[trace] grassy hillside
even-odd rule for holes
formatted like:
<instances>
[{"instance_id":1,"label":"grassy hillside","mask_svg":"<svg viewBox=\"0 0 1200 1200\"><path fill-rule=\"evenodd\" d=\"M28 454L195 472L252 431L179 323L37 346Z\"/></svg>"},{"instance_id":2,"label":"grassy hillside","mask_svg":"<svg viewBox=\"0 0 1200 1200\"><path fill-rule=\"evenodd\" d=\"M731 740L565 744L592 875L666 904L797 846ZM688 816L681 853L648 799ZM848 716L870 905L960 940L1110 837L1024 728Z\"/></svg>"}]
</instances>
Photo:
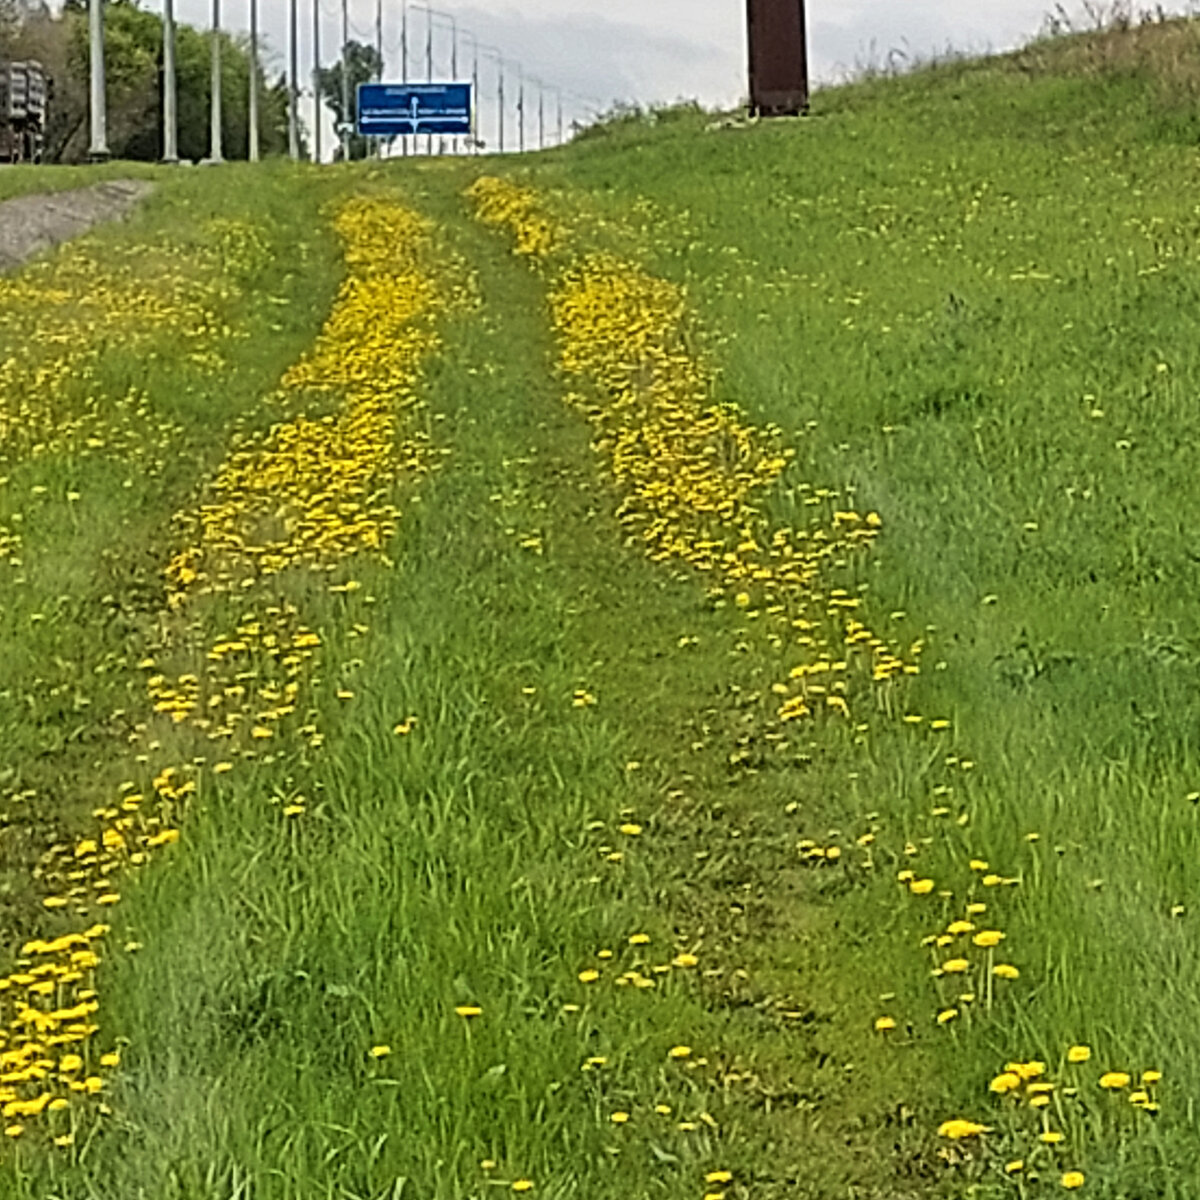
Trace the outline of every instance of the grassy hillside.
<instances>
[{"instance_id":1,"label":"grassy hillside","mask_svg":"<svg viewBox=\"0 0 1200 1200\"><path fill-rule=\"evenodd\" d=\"M539 157L166 174L145 212L0 283L0 618L4 623L0 862L9 976L0 986L7 1193L24 1197L569 1197L1033 1197L1069 1189L1104 1198L1190 1197L1200 1173L1189 1081L1197 1077L1197 621L1195 340L1189 313L1200 285L1189 23L1049 40L999 60L953 62L818 93L811 118L749 126L690 111L621 120ZM90 923L87 958L41 974L26 940L65 936ZM78 1065L42 1040L47 1025L80 1042Z\"/></svg>"}]
</instances>

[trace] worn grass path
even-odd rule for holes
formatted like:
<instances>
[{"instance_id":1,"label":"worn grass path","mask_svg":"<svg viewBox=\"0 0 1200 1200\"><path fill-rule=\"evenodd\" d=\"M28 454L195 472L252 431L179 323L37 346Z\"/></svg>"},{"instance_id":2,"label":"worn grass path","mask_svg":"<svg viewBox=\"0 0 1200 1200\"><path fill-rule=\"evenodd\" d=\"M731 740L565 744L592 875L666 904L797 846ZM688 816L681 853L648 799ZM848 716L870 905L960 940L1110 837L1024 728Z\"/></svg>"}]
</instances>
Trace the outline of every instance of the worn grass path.
<instances>
[{"instance_id":1,"label":"worn grass path","mask_svg":"<svg viewBox=\"0 0 1200 1200\"><path fill-rule=\"evenodd\" d=\"M932 1194L901 1101L917 1104L921 1056L878 1058L855 962L857 935L836 909L837 888L797 868L791 802L812 800L844 761L805 772L736 770L727 762L747 692L767 681L733 615L707 601L701 580L654 565L626 545L584 421L562 404L542 284L468 216L465 167L437 165L402 182L414 206L434 218L478 273L483 308L454 320L426 371L429 431L444 464L404 499L393 569L357 565L364 632L334 619L322 633L349 702L327 697L328 752L312 779L287 783L280 768L256 770L197 805L168 864L128 891L120 914L147 949L111 965L108 1017L127 1040L108 1132L53 1169L26 1148L14 1196L199 1200L228 1194L264 1200L463 1200L529 1180L536 1198L739 1197L879 1200ZM309 810L282 824L277 805L289 785L306 790ZM613 986L622 965L658 986ZM694 970L668 967L678 953L696 954Z\"/></svg>"}]
</instances>

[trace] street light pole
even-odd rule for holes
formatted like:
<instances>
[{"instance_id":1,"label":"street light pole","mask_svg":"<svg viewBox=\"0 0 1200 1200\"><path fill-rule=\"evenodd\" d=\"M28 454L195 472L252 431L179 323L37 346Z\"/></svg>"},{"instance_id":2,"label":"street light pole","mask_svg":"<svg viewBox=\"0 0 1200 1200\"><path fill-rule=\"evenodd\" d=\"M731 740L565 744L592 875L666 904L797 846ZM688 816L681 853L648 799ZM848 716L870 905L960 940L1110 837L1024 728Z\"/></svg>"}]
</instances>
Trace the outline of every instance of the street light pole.
<instances>
[{"instance_id":1,"label":"street light pole","mask_svg":"<svg viewBox=\"0 0 1200 1200\"><path fill-rule=\"evenodd\" d=\"M163 148L162 162L167 163L178 163L177 142L177 98L174 0L164 0L163 47Z\"/></svg>"},{"instance_id":2,"label":"street light pole","mask_svg":"<svg viewBox=\"0 0 1200 1200\"><path fill-rule=\"evenodd\" d=\"M402 57L401 68L401 82L406 84L408 80L408 5L407 0L403 0L402 9L401 53ZM408 135L401 135L403 155L407 156L409 152Z\"/></svg>"},{"instance_id":3,"label":"street light pole","mask_svg":"<svg viewBox=\"0 0 1200 1200\"><path fill-rule=\"evenodd\" d=\"M320 164L322 153L322 137L321 126L322 110L320 72L321 67L320 8L320 0L312 0L313 67L312 72L313 96L313 162Z\"/></svg>"},{"instance_id":4,"label":"street light pole","mask_svg":"<svg viewBox=\"0 0 1200 1200\"><path fill-rule=\"evenodd\" d=\"M210 103L210 161L218 163L223 162L221 118L221 64L220 41L220 0L212 0L211 92Z\"/></svg>"},{"instance_id":5,"label":"street light pole","mask_svg":"<svg viewBox=\"0 0 1200 1200\"><path fill-rule=\"evenodd\" d=\"M479 58L479 45L475 36L470 34L473 48L472 85L471 141L472 153L477 155L479 151L479 142L477 116L478 108Z\"/></svg>"},{"instance_id":6,"label":"street light pole","mask_svg":"<svg viewBox=\"0 0 1200 1200\"><path fill-rule=\"evenodd\" d=\"M289 157L294 161L299 158L299 123L298 112L299 92L298 69L298 0L289 0L289 34L288 105L287 110Z\"/></svg>"},{"instance_id":7,"label":"street light pole","mask_svg":"<svg viewBox=\"0 0 1200 1200\"><path fill-rule=\"evenodd\" d=\"M431 8L425 7L427 19L426 55L426 72L427 82L432 82L433 64L433 13ZM426 145L426 156L432 156L432 134L427 134Z\"/></svg>"},{"instance_id":8,"label":"street light pole","mask_svg":"<svg viewBox=\"0 0 1200 1200\"><path fill-rule=\"evenodd\" d=\"M105 81L104 44L104 29L102 0L89 0L90 117L90 137L89 160L102 161L108 158Z\"/></svg>"},{"instance_id":9,"label":"street light pole","mask_svg":"<svg viewBox=\"0 0 1200 1200\"><path fill-rule=\"evenodd\" d=\"M342 38L341 75L342 118L341 141L343 162L349 162L350 87L349 83L348 62L349 26L348 19L348 0L342 0Z\"/></svg>"},{"instance_id":10,"label":"street light pole","mask_svg":"<svg viewBox=\"0 0 1200 1200\"><path fill-rule=\"evenodd\" d=\"M248 159L252 162L260 161L258 94L258 0L250 0L250 58L248 66L249 86L248 113ZM295 0L292 0L294 13Z\"/></svg>"}]
</instances>

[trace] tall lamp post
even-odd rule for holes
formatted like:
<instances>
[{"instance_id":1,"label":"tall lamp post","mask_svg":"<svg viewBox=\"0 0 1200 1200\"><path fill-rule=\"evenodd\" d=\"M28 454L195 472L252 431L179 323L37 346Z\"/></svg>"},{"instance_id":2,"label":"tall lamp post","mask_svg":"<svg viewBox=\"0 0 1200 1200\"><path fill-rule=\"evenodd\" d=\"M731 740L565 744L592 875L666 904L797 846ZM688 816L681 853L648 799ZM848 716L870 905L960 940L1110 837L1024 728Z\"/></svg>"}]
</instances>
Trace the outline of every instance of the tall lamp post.
<instances>
[{"instance_id":1,"label":"tall lamp post","mask_svg":"<svg viewBox=\"0 0 1200 1200\"><path fill-rule=\"evenodd\" d=\"M162 161L167 164L178 163L178 128L174 0L164 0L163 37L163 91L162 102L163 124L163 148Z\"/></svg>"},{"instance_id":2,"label":"tall lamp post","mask_svg":"<svg viewBox=\"0 0 1200 1200\"><path fill-rule=\"evenodd\" d=\"M258 97L258 0L250 0L250 42L248 120L249 124L248 139L248 157L250 162L258 162L260 158Z\"/></svg>"},{"instance_id":3,"label":"tall lamp post","mask_svg":"<svg viewBox=\"0 0 1200 1200\"><path fill-rule=\"evenodd\" d=\"M104 30L102 0L89 0L89 68L90 90L90 136L89 157L90 161L102 161L108 158L104 48Z\"/></svg>"},{"instance_id":4,"label":"tall lamp post","mask_svg":"<svg viewBox=\"0 0 1200 1200\"><path fill-rule=\"evenodd\" d=\"M223 162L221 118L221 62L220 39L220 0L212 0L211 94L210 99L210 162L218 163Z\"/></svg>"}]
</instances>

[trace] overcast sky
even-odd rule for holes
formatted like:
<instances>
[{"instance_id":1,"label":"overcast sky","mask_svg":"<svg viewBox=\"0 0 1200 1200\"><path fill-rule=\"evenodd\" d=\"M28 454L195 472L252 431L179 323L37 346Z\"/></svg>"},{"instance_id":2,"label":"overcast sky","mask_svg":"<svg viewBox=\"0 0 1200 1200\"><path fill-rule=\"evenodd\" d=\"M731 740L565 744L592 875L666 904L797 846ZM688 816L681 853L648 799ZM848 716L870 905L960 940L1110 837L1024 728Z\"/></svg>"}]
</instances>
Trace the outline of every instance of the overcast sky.
<instances>
[{"instance_id":1,"label":"overcast sky","mask_svg":"<svg viewBox=\"0 0 1200 1200\"><path fill-rule=\"evenodd\" d=\"M458 19L458 75L470 79L472 62L470 34L501 51L510 64L506 81L507 146L516 145L516 63L549 86L567 89L605 108L617 100L647 103L694 97L707 107L734 108L746 93L745 0L519 0L434 0L434 78L450 78L453 39L449 17ZM1054 0L807 0L810 69L815 82L834 82L863 62L884 63L892 49L919 59L951 49L982 53L1016 48L1038 33ZM312 63L312 3L321 5L322 60L328 64L341 42L340 0L300 0L300 70L307 90ZM286 47L286 0L260 0L260 22L280 70ZM402 0L382 0L387 75L399 79ZM481 133L496 144L496 66L485 57L480 62ZM409 3L409 79L425 79L426 12ZM352 39L374 42L377 0L348 0ZM212 0L175 0L179 19L203 29L209 26ZM226 26L247 29L248 0L221 0ZM532 89L526 98L526 144L536 144L538 135L537 90ZM546 135L552 141L557 119L557 98L545 101ZM1199 0L1163 4L1171 12L1194 11ZM1067 12L1083 21L1082 0L1063 0ZM566 120L580 113L580 101L567 98ZM311 124L311 89L301 105L306 125ZM142 0L150 9L158 9L162 0Z\"/></svg>"}]
</instances>

